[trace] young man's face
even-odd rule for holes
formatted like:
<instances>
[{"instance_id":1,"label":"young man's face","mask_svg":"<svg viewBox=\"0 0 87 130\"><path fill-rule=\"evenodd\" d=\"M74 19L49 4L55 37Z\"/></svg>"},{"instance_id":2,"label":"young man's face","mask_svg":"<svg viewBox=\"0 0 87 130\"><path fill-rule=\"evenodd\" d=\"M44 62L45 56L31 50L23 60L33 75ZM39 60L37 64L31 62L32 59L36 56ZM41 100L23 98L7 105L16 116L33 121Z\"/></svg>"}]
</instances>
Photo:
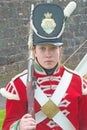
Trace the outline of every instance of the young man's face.
<instances>
[{"instance_id":1,"label":"young man's face","mask_svg":"<svg viewBox=\"0 0 87 130\"><path fill-rule=\"evenodd\" d=\"M59 60L61 53L60 55L61 51L61 47L58 47L53 45L49 45L45 44L47 45L36 45L34 52L35 53L35 57L36 57L38 61L41 66L47 69L51 69L56 66Z\"/></svg>"}]
</instances>

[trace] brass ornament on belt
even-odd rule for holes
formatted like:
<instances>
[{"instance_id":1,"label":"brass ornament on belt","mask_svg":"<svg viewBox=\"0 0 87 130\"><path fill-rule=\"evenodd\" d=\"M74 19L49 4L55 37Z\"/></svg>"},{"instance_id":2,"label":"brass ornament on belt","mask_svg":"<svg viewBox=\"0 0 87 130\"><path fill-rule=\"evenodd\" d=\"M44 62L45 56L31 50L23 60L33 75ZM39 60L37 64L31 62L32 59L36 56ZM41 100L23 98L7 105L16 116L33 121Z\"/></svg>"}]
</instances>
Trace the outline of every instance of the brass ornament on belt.
<instances>
[{"instance_id":1,"label":"brass ornament on belt","mask_svg":"<svg viewBox=\"0 0 87 130\"><path fill-rule=\"evenodd\" d=\"M83 77L83 78L87 80L87 72Z\"/></svg>"},{"instance_id":2,"label":"brass ornament on belt","mask_svg":"<svg viewBox=\"0 0 87 130\"><path fill-rule=\"evenodd\" d=\"M49 98L49 101L41 107L41 111L42 110L44 114L46 114L49 119L52 119L60 110L56 104L51 100Z\"/></svg>"},{"instance_id":3,"label":"brass ornament on belt","mask_svg":"<svg viewBox=\"0 0 87 130\"><path fill-rule=\"evenodd\" d=\"M42 20L41 26L43 29L47 34L51 34L54 30L56 26L56 24L53 18L52 17L52 13L46 12L48 13L44 13L45 18Z\"/></svg>"}]
</instances>

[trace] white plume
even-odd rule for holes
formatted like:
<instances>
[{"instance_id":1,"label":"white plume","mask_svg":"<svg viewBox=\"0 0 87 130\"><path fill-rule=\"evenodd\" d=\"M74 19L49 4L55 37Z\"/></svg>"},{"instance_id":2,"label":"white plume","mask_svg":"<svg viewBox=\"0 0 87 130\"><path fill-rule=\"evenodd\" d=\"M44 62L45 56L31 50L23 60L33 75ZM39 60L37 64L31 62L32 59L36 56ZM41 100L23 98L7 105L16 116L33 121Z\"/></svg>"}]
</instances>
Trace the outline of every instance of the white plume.
<instances>
[{"instance_id":1,"label":"white plume","mask_svg":"<svg viewBox=\"0 0 87 130\"><path fill-rule=\"evenodd\" d=\"M66 8L64 10L64 16L67 17L68 17L72 14L76 7L76 2L72 1L66 6Z\"/></svg>"}]
</instances>

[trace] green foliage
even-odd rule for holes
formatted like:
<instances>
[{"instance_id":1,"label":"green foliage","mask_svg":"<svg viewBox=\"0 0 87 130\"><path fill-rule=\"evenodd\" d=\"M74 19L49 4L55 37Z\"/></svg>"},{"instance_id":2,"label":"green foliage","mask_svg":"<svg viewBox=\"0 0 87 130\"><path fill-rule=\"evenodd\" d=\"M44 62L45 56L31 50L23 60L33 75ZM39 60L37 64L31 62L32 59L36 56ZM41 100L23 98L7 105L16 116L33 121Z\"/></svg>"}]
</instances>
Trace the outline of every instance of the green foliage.
<instances>
[{"instance_id":1,"label":"green foliage","mask_svg":"<svg viewBox=\"0 0 87 130\"><path fill-rule=\"evenodd\" d=\"M0 110L0 130L2 129L2 125L5 115L5 110Z\"/></svg>"}]
</instances>

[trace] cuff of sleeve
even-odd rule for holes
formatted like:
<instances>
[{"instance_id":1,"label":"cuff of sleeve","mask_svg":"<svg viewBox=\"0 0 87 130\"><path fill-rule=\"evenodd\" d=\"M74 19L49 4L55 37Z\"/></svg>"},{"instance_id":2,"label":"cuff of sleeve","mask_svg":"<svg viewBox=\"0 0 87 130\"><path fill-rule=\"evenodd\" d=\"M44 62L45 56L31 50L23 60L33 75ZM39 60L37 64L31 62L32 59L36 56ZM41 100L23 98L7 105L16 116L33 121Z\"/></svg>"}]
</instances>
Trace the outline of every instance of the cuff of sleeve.
<instances>
[{"instance_id":1,"label":"cuff of sleeve","mask_svg":"<svg viewBox=\"0 0 87 130\"><path fill-rule=\"evenodd\" d=\"M19 130L19 126L20 120L17 120L17 121L13 123L10 127L10 130Z\"/></svg>"}]
</instances>

